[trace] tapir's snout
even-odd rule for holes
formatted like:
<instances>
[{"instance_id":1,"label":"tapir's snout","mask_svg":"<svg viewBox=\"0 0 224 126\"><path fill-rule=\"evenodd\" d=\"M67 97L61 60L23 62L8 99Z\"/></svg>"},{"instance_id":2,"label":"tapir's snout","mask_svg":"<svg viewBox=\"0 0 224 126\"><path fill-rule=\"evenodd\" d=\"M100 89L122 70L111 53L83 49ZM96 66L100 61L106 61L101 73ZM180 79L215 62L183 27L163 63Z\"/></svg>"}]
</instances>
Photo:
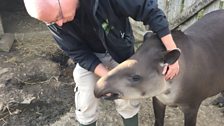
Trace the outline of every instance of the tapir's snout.
<instances>
[{"instance_id":1,"label":"tapir's snout","mask_svg":"<svg viewBox=\"0 0 224 126\"><path fill-rule=\"evenodd\" d=\"M109 85L107 81L100 81L103 79L100 79L96 84L94 90L94 94L96 98L102 98L107 100L111 100L120 99L122 97L122 93L118 91L119 90L113 88Z\"/></svg>"}]
</instances>

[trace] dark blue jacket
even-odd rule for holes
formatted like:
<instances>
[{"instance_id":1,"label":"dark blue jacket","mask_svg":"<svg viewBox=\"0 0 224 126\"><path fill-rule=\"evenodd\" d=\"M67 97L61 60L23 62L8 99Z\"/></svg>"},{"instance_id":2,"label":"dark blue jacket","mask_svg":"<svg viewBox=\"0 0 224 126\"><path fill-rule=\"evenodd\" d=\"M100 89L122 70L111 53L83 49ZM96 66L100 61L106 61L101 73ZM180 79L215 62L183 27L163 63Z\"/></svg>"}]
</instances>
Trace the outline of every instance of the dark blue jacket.
<instances>
[{"instance_id":1,"label":"dark blue jacket","mask_svg":"<svg viewBox=\"0 0 224 126\"><path fill-rule=\"evenodd\" d=\"M157 0L79 0L80 4L75 17L73 21L66 23L61 27L54 25L50 25L49 28L53 34L53 36L58 44L65 53L76 62L80 64L84 68L91 71L94 71L96 66L101 62L94 54L94 52L98 53L102 53L109 52L112 57L119 63L125 60L131 56L134 52L134 39L131 27L129 21L128 16L138 21L143 21L143 23L149 25L152 31L154 31L160 38L170 33L167 20L163 12L159 9L157 4Z\"/></svg>"}]
</instances>

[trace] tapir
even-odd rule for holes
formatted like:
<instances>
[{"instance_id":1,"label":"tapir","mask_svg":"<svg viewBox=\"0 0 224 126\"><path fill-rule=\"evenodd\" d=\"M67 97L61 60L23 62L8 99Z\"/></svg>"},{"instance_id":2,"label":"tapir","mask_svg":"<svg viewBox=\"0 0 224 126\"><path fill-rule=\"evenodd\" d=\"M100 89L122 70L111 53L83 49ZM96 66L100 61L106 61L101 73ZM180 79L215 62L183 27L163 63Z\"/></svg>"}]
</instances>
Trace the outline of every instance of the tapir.
<instances>
[{"instance_id":1,"label":"tapir","mask_svg":"<svg viewBox=\"0 0 224 126\"><path fill-rule=\"evenodd\" d=\"M95 87L94 93L97 98L102 97L109 99L136 99L152 97L155 120L155 126L164 126L164 118L166 106L177 106L184 114L184 126L195 126L196 124L198 110L202 101L208 97L213 96L224 90L224 10L217 10L207 14L184 31L176 31L172 32L173 37L176 44L181 50L180 56L177 50L171 51L167 51L159 38L155 35L146 34L142 45L136 52L134 55L111 70L108 74L101 78L100 78ZM165 77L162 73L163 67L167 64L171 64L177 61L177 58L180 66L180 73L171 80L165 80Z\"/></svg>"}]
</instances>

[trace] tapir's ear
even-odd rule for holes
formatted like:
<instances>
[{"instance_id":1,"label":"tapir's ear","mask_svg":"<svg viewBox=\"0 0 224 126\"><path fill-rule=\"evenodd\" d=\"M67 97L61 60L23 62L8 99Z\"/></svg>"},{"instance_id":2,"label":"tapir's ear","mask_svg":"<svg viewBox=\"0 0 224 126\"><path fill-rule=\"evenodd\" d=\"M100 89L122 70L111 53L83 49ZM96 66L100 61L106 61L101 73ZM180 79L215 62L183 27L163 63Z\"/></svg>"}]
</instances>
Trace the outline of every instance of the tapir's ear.
<instances>
[{"instance_id":1,"label":"tapir's ear","mask_svg":"<svg viewBox=\"0 0 224 126\"><path fill-rule=\"evenodd\" d=\"M164 57L164 63L166 64L170 64L168 65L175 63L177 61L181 54L181 50L178 48L176 49L175 49L166 53Z\"/></svg>"},{"instance_id":2,"label":"tapir's ear","mask_svg":"<svg viewBox=\"0 0 224 126\"><path fill-rule=\"evenodd\" d=\"M154 35L154 33L149 31L145 33L144 36L143 40L147 40L148 39L152 36Z\"/></svg>"}]
</instances>

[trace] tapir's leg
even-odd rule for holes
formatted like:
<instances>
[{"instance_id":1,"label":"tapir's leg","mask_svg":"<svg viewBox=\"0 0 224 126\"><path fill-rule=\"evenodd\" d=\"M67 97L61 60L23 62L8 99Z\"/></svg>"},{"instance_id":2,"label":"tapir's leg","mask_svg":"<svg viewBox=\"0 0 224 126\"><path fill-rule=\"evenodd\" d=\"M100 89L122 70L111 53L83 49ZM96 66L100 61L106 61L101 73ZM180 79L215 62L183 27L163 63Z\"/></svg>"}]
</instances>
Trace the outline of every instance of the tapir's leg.
<instances>
[{"instance_id":1,"label":"tapir's leg","mask_svg":"<svg viewBox=\"0 0 224 126\"><path fill-rule=\"evenodd\" d=\"M163 126L164 124L164 119L165 113L166 105L165 105L159 101L156 97L153 97L153 106L155 118L155 122L154 126Z\"/></svg>"},{"instance_id":2,"label":"tapir's leg","mask_svg":"<svg viewBox=\"0 0 224 126\"><path fill-rule=\"evenodd\" d=\"M184 126L196 126L197 115L200 104L196 104L198 105L188 106L182 107L181 111L182 110L184 114Z\"/></svg>"}]
</instances>

